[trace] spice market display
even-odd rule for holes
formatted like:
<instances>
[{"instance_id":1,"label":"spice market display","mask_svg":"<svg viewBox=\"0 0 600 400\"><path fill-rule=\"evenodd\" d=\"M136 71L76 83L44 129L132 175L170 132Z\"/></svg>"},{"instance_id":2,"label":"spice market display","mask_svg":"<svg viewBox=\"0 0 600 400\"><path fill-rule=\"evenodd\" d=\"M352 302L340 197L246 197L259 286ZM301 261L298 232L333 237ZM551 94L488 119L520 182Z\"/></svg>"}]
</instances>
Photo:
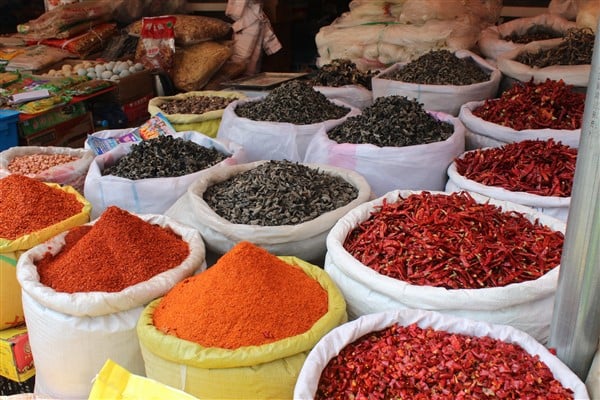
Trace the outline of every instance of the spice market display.
<instances>
[{"instance_id":1,"label":"spice market display","mask_svg":"<svg viewBox=\"0 0 600 400\"><path fill-rule=\"evenodd\" d=\"M0 21L0 396L4 399L237 399L600 399L600 345L585 355L594 360L584 372L573 369L552 337L560 297L559 273L570 273L568 216L576 207L578 160L586 159L583 142L592 103L600 8L595 0L504 1L500 0L324 0L319 5L271 0L227 1L39 0L1 6L8 17ZM588 330L585 336L600 344L600 332Z\"/></svg>"}]
</instances>

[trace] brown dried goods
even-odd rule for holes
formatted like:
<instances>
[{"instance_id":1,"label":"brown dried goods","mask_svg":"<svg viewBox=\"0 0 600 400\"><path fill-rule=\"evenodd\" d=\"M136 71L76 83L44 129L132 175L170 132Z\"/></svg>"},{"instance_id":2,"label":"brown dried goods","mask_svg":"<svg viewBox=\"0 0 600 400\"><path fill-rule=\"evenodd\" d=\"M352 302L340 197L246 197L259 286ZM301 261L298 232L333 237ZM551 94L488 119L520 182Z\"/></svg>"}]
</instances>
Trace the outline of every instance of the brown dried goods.
<instances>
[{"instance_id":1,"label":"brown dried goods","mask_svg":"<svg viewBox=\"0 0 600 400\"><path fill-rule=\"evenodd\" d=\"M37 174L53 167L75 161L80 158L62 154L29 154L31 155L16 156L8 163L7 168L9 172L16 174L21 174L25 175L30 174Z\"/></svg>"},{"instance_id":2,"label":"brown dried goods","mask_svg":"<svg viewBox=\"0 0 600 400\"><path fill-rule=\"evenodd\" d=\"M210 111L221 110L226 108L228 104L238 99L234 98L215 96L189 96L188 98L169 101L161 105L160 108L165 114L203 114Z\"/></svg>"},{"instance_id":3,"label":"brown dried goods","mask_svg":"<svg viewBox=\"0 0 600 400\"><path fill-rule=\"evenodd\" d=\"M203 41L222 38L228 35L231 30L231 24L219 19L215 18L197 15L185 15L175 14L176 20L174 27L175 33L175 40L177 44L188 45L198 43ZM127 30L130 35L139 36L141 31L142 21L138 20L127 27Z\"/></svg>"}]
</instances>

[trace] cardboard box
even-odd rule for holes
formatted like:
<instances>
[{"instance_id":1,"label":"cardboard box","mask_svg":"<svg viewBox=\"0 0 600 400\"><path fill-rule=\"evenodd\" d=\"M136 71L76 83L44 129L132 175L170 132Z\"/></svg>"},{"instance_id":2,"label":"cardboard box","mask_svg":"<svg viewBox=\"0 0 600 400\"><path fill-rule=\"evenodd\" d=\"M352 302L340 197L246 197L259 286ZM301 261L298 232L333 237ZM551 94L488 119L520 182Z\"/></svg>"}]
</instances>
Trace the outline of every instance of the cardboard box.
<instances>
[{"instance_id":1,"label":"cardboard box","mask_svg":"<svg viewBox=\"0 0 600 400\"><path fill-rule=\"evenodd\" d=\"M88 135L94 132L94 128L92 116L91 112L86 112L85 114L65 122L56 125L50 128L25 137L21 139L21 145L30 146L53 146L79 148L82 147Z\"/></svg>"},{"instance_id":2,"label":"cardboard box","mask_svg":"<svg viewBox=\"0 0 600 400\"><path fill-rule=\"evenodd\" d=\"M122 108L124 112L127 117L129 127L137 127L150 118L150 114L148 111L148 103L154 96L153 92L148 94L123 105Z\"/></svg>"},{"instance_id":3,"label":"cardboard box","mask_svg":"<svg viewBox=\"0 0 600 400\"><path fill-rule=\"evenodd\" d=\"M154 76L149 70L143 70L120 79L117 88L117 95L119 103L122 105L132 102L149 94L154 98L155 87Z\"/></svg>"},{"instance_id":4,"label":"cardboard box","mask_svg":"<svg viewBox=\"0 0 600 400\"><path fill-rule=\"evenodd\" d=\"M35 371L34 364L28 337L27 329L24 324L21 326L0 331L0 375L17 382L23 382L35 375Z\"/></svg>"},{"instance_id":5,"label":"cardboard box","mask_svg":"<svg viewBox=\"0 0 600 400\"><path fill-rule=\"evenodd\" d=\"M29 119L24 120L20 122L20 135L25 137L50 128L58 124L75 118L85 114L86 110L85 104L82 102L77 102L77 103L65 105L41 114Z\"/></svg>"}]
</instances>

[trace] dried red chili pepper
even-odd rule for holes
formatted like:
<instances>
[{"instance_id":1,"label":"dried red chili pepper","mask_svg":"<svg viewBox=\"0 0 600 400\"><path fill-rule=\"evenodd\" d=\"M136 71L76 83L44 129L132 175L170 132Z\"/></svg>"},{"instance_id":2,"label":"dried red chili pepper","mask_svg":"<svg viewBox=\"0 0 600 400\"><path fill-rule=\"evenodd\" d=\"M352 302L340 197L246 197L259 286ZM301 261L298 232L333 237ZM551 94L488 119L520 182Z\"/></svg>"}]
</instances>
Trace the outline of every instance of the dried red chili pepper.
<instances>
[{"instance_id":1,"label":"dried red chili pepper","mask_svg":"<svg viewBox=\"0 0 600 400\"><path fill-rule=\"evenodd\" d=\"M427 328L423 329L414 324L405 327L395 324L385 329L367 334L344 347L337 356L331 359L321 374L315 399L440 399L543 399L552 400L573 399L573 391L556 380L547 365L536 355L529 354L520 346L488 337L476 337Z\"/></svg>"},{"instance_id":2,"label":"dried red chili pepper","mask_svg":"<svg viewBox=\"0 0 600 400\"><path fill-rule=\"evenodd\" d=\"M537 279L558 265L560 261L564 236L561 232L553 231L537 222L533 223L518 212L504 212L497 206L487 203L477 203L467 191L445 194L435 194L425 191L417 194L412 194L393 203L385 201L374 210L370 218L362 222L349 233L343 246L357 260L381 274L416 285L442 287L453 289L495 287Z\"/></svg>"},{"instance_id":3,"label":"dried red chili pepper","mask_svg":"<svg viewBox=\"0 0 600 400\"><path fill-rule=\"evenodd\" d=\"M546 129L575 130L581 128L585 99L585 94L573 91L573 85L567 85L562 79L558 81L548 79L541 83L534 83L533 79L528 82L517 82L510 88L502 93L499 98L485 100L483 104L473 110L472 114L487 121L512 128L518 131L529 129Z\"/></svg>"},{"instance_id":4,"label":"dried red chili pepper","mask_svg":"<svg viewBox=\"0 0 600 400\"><path fill-rule=\"evenodd\" d=\"M464 177L488 186L500 187L512 191L524 192L544 196L569 197L571 193L578 149L557 143L552 138L546 141L538 140L528 140L508 144L501 147L474 150L466 153L461 157L454 160L457 172Z\"/></svg>"}]
</instances>

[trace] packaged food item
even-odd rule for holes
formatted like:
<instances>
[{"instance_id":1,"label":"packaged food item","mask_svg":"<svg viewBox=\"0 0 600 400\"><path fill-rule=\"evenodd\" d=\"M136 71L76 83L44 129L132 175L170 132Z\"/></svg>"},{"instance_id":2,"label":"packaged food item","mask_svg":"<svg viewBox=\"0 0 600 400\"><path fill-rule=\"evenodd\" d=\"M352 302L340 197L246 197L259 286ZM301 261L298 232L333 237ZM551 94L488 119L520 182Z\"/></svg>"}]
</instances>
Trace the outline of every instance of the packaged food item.
<instances>
[{"instance_id":1,"label":"packaged food item","mask_svg":"<svg viewBox=\"0 0 600 400\"><path fill-rule=\"evenodd\" d=\"M175 63L173 73L173 80L176 87L183 91L190 91L201 90L215 74L232 55L232 50L228 45L212 41L207 41L181 49L175 55Z\"/></svg>"},{"instance_id":2,"label":"packaged food item","mask_svg":"<svg viewBox=\"0 0 600 400\"><path fill-rule=\"evenodd\" d=\"M22 53L12 58L6 67L6 71L22 70L37 71L59 62L62 60L73 56L69 51L40 44L26 47Z\"/></svg>"},{"instance_id":3,"label":"packaged food item","mask_svg":"<svg viewBox=\"0 0 600 400\"><path fill-rule=\"evenodd\" d=\"M177 19L172 16L162 16L158 17L151 17L143 18L142 22L141 39L138 43L138 47L136 53L136 60L142 63L145 68L152 70L160 70L168 73L172 70L175 51L175 42L174 25Z\"/></svg>"},{"instance_id":4,"label":"packaged food item","mask_svg":"<svg viewBox=\"0 0 600 400\"><path fill-rule=\"evenodd\" d=\"M231 30L231 25L221 19L198 15L193 15L175 14L176 21L174 29L176 44L185 46L202 42L208 40L220 39L228 35ZM126 28L129 34L133 36L141 36L142 20L138 20L130 25Z\"/></svg>"},{"instance_id":5,"label":"packaged food item","mask_svg":"<svg viewBox=\"0 0 600 400\"><path fill-rule=\"evenodd\" d=\"M73 38L67 39L47 39L42 41L42 43L53 47L57 47L66 50L83 58L87 57L90 54L101 50L105 42L116 33L116 24L112 23L106 23L90 28L88 31Z\"/></svg>"}]
</instances>

